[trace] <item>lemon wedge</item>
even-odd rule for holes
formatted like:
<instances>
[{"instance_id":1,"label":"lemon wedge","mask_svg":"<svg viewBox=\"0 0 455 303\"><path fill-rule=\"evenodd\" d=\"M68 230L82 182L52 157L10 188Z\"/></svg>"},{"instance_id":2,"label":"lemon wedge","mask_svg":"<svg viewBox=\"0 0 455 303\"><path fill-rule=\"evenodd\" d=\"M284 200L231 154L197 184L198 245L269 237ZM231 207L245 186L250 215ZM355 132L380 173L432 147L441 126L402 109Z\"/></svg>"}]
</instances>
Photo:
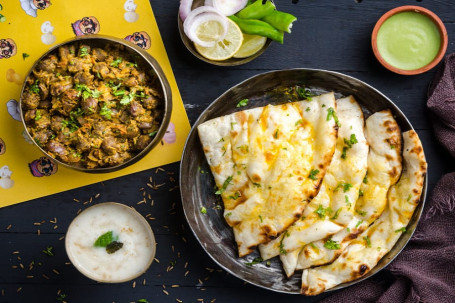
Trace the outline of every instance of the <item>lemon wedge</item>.
<instances>
[{"instance_id":1,"label":"lemon wedge","mask_svg":"<svg viewBox=\"0 0 455 303\"><path fill-rule=\"evenodd\" d=\"M224 39L218 42L212 47L203 47L195 43L196 50L204 57L210 60L217 61L227 60L235 55L241 46L243 41L243 35L240 29L236 23L229 19L228 20L229 24L227 33ZM203 41L216 41L220 36L223 30L221 25L215 21L211 20L202 24L197 28L196 35Z\"/></svg>"},{"instance_id":2,"label":"lemon wedge","mask_svg":"<svg viewBox=\"0 0 455 303\"><path fill-rule=\"evenodd\" d=\"M244 37L243 42L239 50L235 53L233 57L236 58L245 58L253 55L262 49L266 43L267 39L266 37L255 35L243 34Z\"/></svg>"}]
</instances>

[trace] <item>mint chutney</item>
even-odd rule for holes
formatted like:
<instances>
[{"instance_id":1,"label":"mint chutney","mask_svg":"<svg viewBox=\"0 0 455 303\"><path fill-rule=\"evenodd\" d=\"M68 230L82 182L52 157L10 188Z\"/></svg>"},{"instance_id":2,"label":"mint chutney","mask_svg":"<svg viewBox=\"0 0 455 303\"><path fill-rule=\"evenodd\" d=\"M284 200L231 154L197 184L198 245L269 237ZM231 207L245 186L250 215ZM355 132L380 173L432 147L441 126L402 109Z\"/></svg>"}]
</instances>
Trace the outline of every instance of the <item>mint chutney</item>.
<instances>
[{"instance_id":1,"label":"mint chutney","mask_svg":"<svg viewBox=\"0 0 455 303\"><path fill-rule=\"evenodd\" d=\"M378 32L377 37L377 44L378 50L382 58L388 63L394 67L404 70L413 70L421 68L427 65L437 56L441 43L441 37L436 25L430 18L423 14L415 12L400 12L390 17L383 23Z\"/></svg>"}]
</instances>

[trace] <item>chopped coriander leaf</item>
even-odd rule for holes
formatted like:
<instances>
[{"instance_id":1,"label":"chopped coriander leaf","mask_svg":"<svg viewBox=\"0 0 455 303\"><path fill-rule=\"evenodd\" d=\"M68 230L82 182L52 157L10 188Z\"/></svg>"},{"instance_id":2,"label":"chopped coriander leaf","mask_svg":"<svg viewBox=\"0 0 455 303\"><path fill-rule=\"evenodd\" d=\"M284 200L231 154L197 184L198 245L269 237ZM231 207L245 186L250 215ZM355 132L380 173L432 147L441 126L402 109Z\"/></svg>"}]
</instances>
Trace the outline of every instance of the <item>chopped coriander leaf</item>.
<instances>
[{"instance_id":1,"label":"chopped coriander leaf","mask_svg":"<svg viewBox=\"0 0 455 303\"><path fill-rule=\"evenodd\" d=\"M62 293L61 293L57 296L56 300L59 301L64 301L64 300L67 296L66 294Z\"/></svg>"},{"instance_id":2,"label":"chopped coriander leaf","mask_svg":"<svg viewBox=\"0 0 455 303\"><path fill-rule=\"evenodd\" d=\"M123 60L120 56L119 58L118 58L111 63L110 66L114 67L118 67L119 65Z\"/></svg>"},{"instance_id":3,"label":"chopped coriander leaf","mask_svg":"<svg viewBox=\"0 0 455 303\"><path fill-rule=\"evenodd\" d=\"M261 184L253 182L253 185L259 188L261 187Z\"/></svg>"},{"instance_id":4,"label":"chopped coriander leaf","mask_svg":"<svg viewBox=\"0 0 455 303\"><path fill-rule=\"evenodd\" d=\"M228 217L232 215L232 212L230 212L224 215L226 216L224 217Z\"/></svg>"},{"instance_id":5,"label":"chopped coriander leaf","mask_svg":"<svg viewBox=\"0 0 455 303\"><path fill-rule=\"evenodd\" d=\"M349 198L346 194L345 196L345 202L346 204L348 209L352 208L351 207L351 204L349 200Z\"/></svg>"},{"instance_id":6,"label":"chopped coriander leaf","mask_svg":"<svg viewBox=\"0 0 455 303\"><path fill-rule=\"evenodd\" d=\"M370 236L366 236L362 238L366 241L366 245L367 247L371 247L371 241L369 237Z\"/></svg>"},{"instance_id":7,"label":"chopped coriander leaf","mask_svg":"<svg viewBox=\"0 0 455 303\"><path fill-rule=\"evenodd\" d=\"M366 174L363 180L363 183L366 184L368 183L368 179L367 174Z\"/></svg>"},{"instance_id":8,"label":"chopped coriander leaf","mask_svg":"<svg viewBox=\"0 0 455 303\"><path fill-rule=\"evenodd\" d=\"M347 227L347 232L350 233L350 231L351 231L349 227Z\"/></svg>"},{"instance_id":9,"label":"chopped coriander leaf","mask_svg":"<svg viewBox=\"0 0 455 303\"><path fill-rule=\"evenodd\" d=\"M397 147L394 145L390 145L391 150L392 149L395 149Z\"/></svg>"},{"instance_id":10,"label":"chopped coriander leaf","mask_svg":"<svg viewBox=\"0 0 455 303\"><path fill-rule=\"evenodd\" d=\"M30 90L32 93L39 94L40 92L39 85L38 87L39 81L37 80L36 79L33 85L31 85Z\"/></svg>"},{"instance_id":11,"label":"chopped coriander leaf","mask_svg":"<svg viewBox=\"0 0 455 303\"><path fill-rule=\"evenodd\" d=\"M200 213L201 212L203 214L207 214L207 209L205 207L201 207Z\"/></svg>"},{"instance_id":12,"label":"chopped coriander leaf","mask_svg":"<svg viewBox=\"0 0 455 303\"><path fill-rule=\"evenodd\" d=\"M260 222L263 223L263 219L261 215L259 215Z\"/></svg>"},{"instance_id":13,"label":"chopped coriander leaf","mask_svg":"<svg viewBox=\"0 0 455 303\"><path fill-rule=\"evenodd\" d=\"M359 221L358 221L355 227L356 228L360 226L361 223L362 225L363 221L363 220Z\"/></svg>"},{"instance_id":14,"label":"chopped coriander leaf","mask_svg":"<svg viewBox=\"0 0 455 303\"><path fill-rule=\"evenodd\" d=\"M297 126L301 124L302 124L303 120L301 119L299 120L295 123L295 126Z\"/></svg>"},{"instance_id":15,"label":"chopped coriander leaf","mask_svg":"<svg viewBox=\"0 0 455 303\"><path fill-rule=\"evenodd\" d=\"M222 186L222 188L215 192L215 194L220 195L225 191L228 185L229 185L233 178L233 176L228 176L226 180L224 182Z\"/></svg>"},{"instance_id":16,"label":"chopped coriander leaf","mask_svg":"<svg viewBox=\"0 0 455 303\"><path fill-rule=\"evenodd\" d=\"M412 194L409 194L408 198L407 199L408 203L411 199L412 197Z\"/></svg>"},{"instance_id":17,"label":"chopped coriander leaf","mask_svg":"<svg viewBox=\"0 0 455 303\"><path fill-rule=\"evenodd\" d=\"M330 108L328 108L327 112L328 112L326 120L329 121L333 118L337 126L340 127L341 125L335 111L331 106Z\"/></svg>"},{"instance_id":18,"label":"chopped coriander leaf","mask_svg":"<svg viewBox=\"0 0 455 303\"><path fill-rule=\"evenodd\" d=\"M30 55L26 53L22 53L22 56L23 60L24 60L30 56Z\"/></svg>"},{"instance_id":19,"label":"chopped coriander leaf","mask_svg":"<svg viewBox=\"0 0 455 303\"><path fill-rule=\"evenodd\" d=\"M310 101L311 101L313 95L310 90L307 89L303 87L298 87L297 85L296 90L296 91L299 97L305 100Z\"/></svg>"},{"instance_id":20,"label":"chopped coriander leaf","mask_svg":"<svg viewBox=\"0 0 455 303\"><path fill-rule=\"evenodd\" d=\"M318 249L318 247L312 242L311 241L310 246L314 249Z\"/></svg>"},{"instance_id":21,"label":"chopped coriander leaf","mask_svg":"<svg viewBox=\"0 0 455 303\"><path fill-rule=\"evenodd\" d=\"M284 241L284 236L283 236L280 242L279 246L279 250L280 254L282 254L286 255L287 253L287 252L284 248L283 239Z\"/></svg>"},{"instance_id":22,"label":"chopped coriander leaf","mask_svg":"<svg viewBox=\"0 0 455 303\"><path fill-rule=\"evenodd\" d=\"M348 149L346 146L344 147L343 148L341 156L342 159L346 159L347 155L346 152L347 154L347 149Z\"/></svg>"},{"instance_id":23,"label":"chopped coriander leaf","mask_svg":"<svg viewBox=\"0 0 455 303\"><path fill-rule=\"evenodd\" d=\"M144 299L140 299L135 302L137 303L149 303L148 300Z\"/></svg>"},{"instance_id":24,"label":"chopped coriander leaf","mask_svg":"<svg viewBox=\"0 0 455 303\"><path fill-rule=\"evenodd\" d=\"M156 135L157 133L157 131L154 131L148 134L150 135L148 136L152 137Z\"/></svg>"},{"instance_id":25,"label":"chopped coriander leaf","mask_svg":"<svg viewBox=\"0 0 455 303\"><path fill-rule=\"evenodd\" d=\"M237 200L241 195L239 191L237 191L233 196L229 196L229 199Z\"/></svg>"},{"instance_id":26,"label":"chopped coriander leaf","mask_svg":"<svg viewBox=\"0 0 455 303\"><path fill-rule=\"evenodd\" d=\"M93 245L96 247L107 247L108 244L114 241L113 231L109 231L105 233L97 238Z\"/></svg>"},{"instance_id":27,"label":"chopped coriander leaf","mask_svg":"<svg viewBox=\"0 0 455 303\"><path fill-rule=\"evenodd\" d=\"M217 142L219 143L220 142L224 142L225 141L224 138L222 138Z\"/></svg>"},{"instance_id":28,"label":"chopped coriander leaf","mask_svg":"<svg viewBox=\"0 0 455 303\"><path fill-rule=\"evenodd\" d=\"M269 267L271 266L271 261L267 260L269 261L266 261L266 266Z\"/></svg>"},{"instance_id":29,"label":"chopped coriander leaf","mask_svg":"<svg viewBox=\"0 0 455 303\"><path fill-rule=\"evenodd\" d=\"M357 213L362 216L366 216L367 212L366 211L356 210L356 214Z\"/></svg>"},{"instance_id":30,"label":"chopped coriander leaf","mask_svg":"<svg viewBox=\"0 0 455 303\"><path fill-rule=\"evenodd\" d=\"M248 145L240 145L242 146L238 146L237 149L238 149L244 153L248 153L249 149Z\"/></svg>"},{"instance_id":31,"label":"chopped coriander leaf","mask_svg":"<svg viewBox=\"0 0 455 303\"><path fill-rule=\"evenodd\" d=\"M404 232L402 233L406 232L406 227L402 227L402 228L395 230L395 233L402 232Z\"/></svg>"},{"instance_id":32,"label":"chopped coriander leaf","mask_svg":"<svg viewBox=\"0 0 455 303\"><path fill-rule=\"evenodd\" d=\"M274 134L274 138L277 139L278 139L279 129L277 128Z\"/></svg>"},{"instance_id":33,"label":"chopped coriander leaf","mask_svg":"<svg viewBox=\"0 0 455 303\"><path fill-rule=\"evenodd\" d=\"M134 94L132 93L127 94L129 95L122 96L124 97L120 100L120 104L124 105L128 105L133 100L134 96Z\"/></svg>"},{"instance_id":34,"label":"chopped coriander leaf","mask_svg":"<svg viewBox=\"0 0 455 303\"><path fill-rule=\"evenodd\" d=\"M351 189L353 185L349 183L339 183L335 189L334 191L336 191L341 188L343 188L343 192L346 192L350 190L350 187Z\"/></svg>"},{"instance_id":35,"label":"chopped coriander leaf","mask_svg":"<svg viewBox=\"0 0 455 303\"><path fill-rule=\"evenodd\" d=\"M6 21L6 17L4 15L0 14L0 22L5 22Z\"/></svg>"},{"instance_id":36,"label":"chopped coriander leaf","mask_svg":"<svg viewBox=\"0 0 455 303\"><path fill-rule=\"evenodd\" d=\"M340 211L341 213L342 208L340 207L336 212L334 215L331 219L334 220L338 218Z\"/></svg>"},{"instance_id":37,"label":"chopped coriander leaf","mask_svg":"<svg viewBox=\"0 0 455 303\"><path fill-rule=\"evenodd\" d=\"M340 244L339 244L335 241L334 241L330 238L324 243L324 247L331 250L335 250L340 249Z\"/></svg>"},{"instance_id":38,"label":"chopped coriander leaf","mask_svg":"<svg viewBox=\"0 0 455 303\"><path fill-rule=\"evenodd\" d=\"M51 246L47 247L46 249L42 250L43 253L49 256L54 256L53 247Z\"/></svg>"},{"instance_id":39,"label":"chopped coriander leaf","mask_svg":"<svg viewBox=\"0 0 455 303\"><path fill-rule=\"evenodd\" d=\"M108 108L106 103L103 103L105 104L101 107L100 114L102 116L106 119L110 120L112 117L111 118L112 111Z\"/></svg>"},{"instance_id":40,"label":"chopped coriander leaf","mask_svg":"<svg viewBox=\"0 0 455 303\"><path fill-rule=\"evenodd\" d=\"M237 105L235 106L238 107L243 107L247 105L249 100L248 99L244 99L240 101L239 101Z\"/></svg>"},{"instance_id":41,"label":"chopped coriander leaf","mask_svg":"<svg viewBox=\"0 0 455 303\"><path fill-rule=\"evenodd\" d=\"M316 169L317 170L312 169L310 172L309 176L307 177L313 180L317 180L317 176L315 175L319 174L320 171Z\"/></svg>"},{"instance_id":42,"label":"chopped coriander leaf","mask_svg":"<svg viewBox=\"0 0 455 303\"><path fill-rule=\"evenodd\" d=\"M331 213L333 212L331 208L329 207L325 208L321 205L319 205L317 210L313 211L320 217L318 218L323 219L325 218L327 213Z\"/></svg>"},{"instance_id":43,"label":"chopped coriander leaf","mask_svg":"<svg viewBox=\"0 0 455 303\"><path fill-rule=\"evenodd\" d=\"M96 90L93 90L91 94L93 98L99 98L101 94L101 92L95 89Z\"/></svg>"},{"instance_id":44,"label":"chopped coriander leaf","mask_svg":"<svg viewBox=\"0 0 455 303\"><path fill-rule=\"evenodd\" d=\"M80 50L80 55L78 56L83 57L84 57L88 55L89 53L88 54L88 49L85 47L81 47Z\"/></svg>"},{"instance_id":45,"label":"chopped coriander leaf","mask_svg":"<svg viewBox=\"0 0 455 303\"><path fill-rule=\"evenodd\" d=\"M360 197L364 196L364 192L360 189L359 190L359 197Z\"/></svg>"},{"instance_id":46,"label":"chopped coriander leaf","mask_svg":"<svg viewBox=\"0 0 455 303\"><path fill-rule=\"evenodd\" d=\"M307 112L311 111L310 110L310 108L308 107L304 110Z\"/></svg>"},{"instance_id":47,"label":"chopped coriander leaf","mask_svg":"<svg viewBox=\"0 0 455 303\"><path fill-rule=\"evenodd\" d=\"M234 128L234 125L238 123L235 122L231 122L230 124L231 126L231 130L235 129Z\"/></svg>"},{"instance_id":48,"label":"chopped coriander leaf","mask_svg":"<svg viewBox=\"0 0 455 303\"><path fill-rule=\"evenodd\" d=\"M123 90L117 90L114 92L114 96L122 96L126 94L126 91L122 89Z\"/></svg>"},{"instance_id":49,"label":"chopped coriander leaf","mask_svg":"<svg viewBox=\"0 0 455 303\"><path fill-rule=\"evenodd\" d=\"M38 109L37 108L35 115L35 121L37 121L41 119L42 118L41 111Z\"/></svg>"},{"instance_id":50,"label":"chopped coriander leaf","mask_svg":"<svg viewBox=\"0 0 455 303\"><path fill-rule=\"evenodd\" d=\"M352 148L352 145L356 144L357 142L358 144L358 140L356 138L355 134L351 134L350 137L350 138L348 141L345 137L344 142L346 144L348 148Z\"/></svg>"},{"instance_id":51,"label":"chopped coriander leaf","mask_svg":"<svg viewBox=\"0 0 455 303\"><path fill-rule=\"evenodd\" d=\"M257 257L253 259L252 262L245 263L245 265L250 266L254 266L252 265L258 264L264 261L263 260L261 257Z\"/></svg>"},{"instance_id":52,"label":"chopped coriander leaf","mask_svg":"<svg viewBox=\"0 0 455 303\"><path fill-rule=\"evenodd\" d=\"M133 62L128 62L127 61L126 66L131 67L138 67L138 66L136 62L132 63Z\"/></svg>"}]
</instances>

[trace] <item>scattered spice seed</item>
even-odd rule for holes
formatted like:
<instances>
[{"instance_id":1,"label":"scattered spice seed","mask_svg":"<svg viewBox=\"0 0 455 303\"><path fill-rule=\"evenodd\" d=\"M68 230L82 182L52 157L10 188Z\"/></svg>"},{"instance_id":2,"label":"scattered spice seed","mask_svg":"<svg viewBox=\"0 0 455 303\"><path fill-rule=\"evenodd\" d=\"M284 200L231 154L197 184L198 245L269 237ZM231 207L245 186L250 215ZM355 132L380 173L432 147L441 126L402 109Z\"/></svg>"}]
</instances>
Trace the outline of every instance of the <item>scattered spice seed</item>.
<instances>
[{"instance_id":1,"label":"scattered spice seed","mask_svg":"<svg viewBox=\"0 0 455 303\"><path fill-rule=\"evenodd\" d=\"M17 269L19 267L15 265L14 265L10 267L13 269Z\"/></svg>"},{"instance_id":2,"label":"scattered spice seed","mask_svg":"<svg viewBox=\"0 0 455 303\"><path fill-rule=\"evenodd\" d=\"M184 266L185 270L187 268L188 264L188 262L186 262Z\"/></svg>"},{"instance_id":3,"label":"scattered spice seed","mask_svg":"<svg viewBox=\"0 0 455 303\"><path fill-rule=\"evenodd\" d=\"M205 300L201 299L197 299L198 302L203 302Z\"/></svg>"},{"instance_id":4,"label":"scattered spice seed","mask_svg":"<svg viewBox=\"0 0 455 303\"><path fill-rule=\"evenodd\" d=\"M12 252L12 254L19 254L21 252L17 251L13 251L15 252Z\"/></svg>"},{"instance_id":5,"label":"scattered spice seed","mask_svg":"<svg viewBox=\"0 0 455 303\"><path fill-rule=\"evenodd\" d=\"M64 239L65 237L66 236L61 236L58 240L60 241Z\"/></svg>"},{"instance_id":6,"label":"scattered spice seed","mask_svg":"<svg viewBox=\"0 0 455 303\"><path fill-rule=\"evenodd\" d=\"M26 278L29 279L31 279L35 277L32 275L27 275Z\"/></svg>"},{"instance_id":7,"label":"scattered spice seed","mask_svg":"<svg viewBox=\"0 0 455 303\"><path fill-rule=\"evenodd\" d=\"M53 229L54 229L54 230L58 228L58 226L56 224Z\"/></svg>"},{"instance_id":8,"label":"scattered spice seed","mask_svg":"<svg viewBox=\"0 0 455 303\"><path fill-rule=\"evenodd\" d=\"M17 290L17 292L20 292L22 289L22 287L18 287Z\"/></svg>"},{"instance_id":9,"label":"scattered spice seed","mask_svg":"<svg viewBox=\"0 0 455 303\"><path fill-rule=\"evenodd\" d=\"M24 269L24 266L21 262L19 265L21 268L22 269Z\"/></svg>"},{"instance_id":10,"label":"scattered spice seed","mask_svg":"<svg viewBox=\"0 0 455 303\"><path fill-rule=\"evenodd\" d=\"M79 203L81 201L75 198L73 198L73 201Z\"/></svg>"},{"instance_id":11,"label":"scattered spice seed","mask_svg":"<svg viewBox=\"0 0 455 303\"><path fill-rule=\"evenodd\" d=\"M41 232L40 233L40 229L37 230L37 235L40 236Z\"/></svg>"},{"instance_id":12,"label":"scattered spice seed","mask_svg":"<svg viewBox=\"0 0 455 303\"><path fill-rule=\"evenodd\" d=\"M34 225L36 226L40 226L42 224L39 222L35 222Z\"/></svg>"},{"instance_id":13,"label":"scattered spice seed","mask_svg":"<svg viewBox=\"0 0 455 303\"><path fill-rule=\"evenodd\" d=\"M142 284L145 285L146 285L146 279L144 279Z\"/></svg>"},{"instance_id":14,"label":"scattered spice seed","mask_svg":"<svg viewBox=\"0 0 455 303\"><path fill-rule=\"evenodd\" d=\"M100 193L97 193L95 196L95 198L98 198L100 195Z\"/></svg>"},{"instance_id":15,"label":"scattered spice seed","mask_svg":"<svg viewBox=\"0 0 455 303\"><path fill-rule=\"evenodd\" d=\"M60 274L59 271L58 271L55 269L51 270L56 274L59 275Z\"/></svg>"},{"instance_id":16,"label":"scattered spice seed","mask_svg":"<svg viewBox=\"0 0 455 303\"><path fill-rule=\"evenodd\" d=\"M81 209L80 208L77 212L77 215L83 210Z\"/></svg>"},{"instance_id":17,"label":"scattered spice seed","mask_svg":"<svg viewBox=\"0 0 455 303\"><path fill-rule=\"evenodd\" d=\"M184 276L187 276L189 274L189 270L185 272Z\"/></svg>"},{"instance_id":18,"label":"scattered spice seed","mask_svg":"<svg viewBox=\"0 0 455 303\"><path fill-rule=\"evenodd\" d=\"M135 288L136 286L136 281L133 281L132 288Z\"/></svg>"},{"instance_id":19,"label":"scattered spice seed","mask_svg":"<svg viewBox=\"0 0 455 303\"><path fill-rule=\"evenodd\" d=\"M175 285L171 285L171 288L177 288L181 286L179 285L173 284Z\"/></svg>"},{"instance_id":20,"label":"scattered spice seed","mask_svg":"<svg viewBox=\"0 0 455 303\"><path fill-rule=\"evenodd\" d=\"M159 264L161 262L156 258L153 259Z\"/></svg>"},{"instance_id":21,"label":"scattered spice seed","mask_svg":"<svg viewBox=\"0 0 455 303\"><path fill-rule=\"evenodd\" d=\"M6 229L7 230L9 230L12 226L13 225L9 224Z\"/></svg>"},{"instance_id":22,"label":"scattered spice seed","mask_svg":"<svg viewBox=\"0 0 455 303\"><path fill-rule=\"evenodd\" d=\"M48 280L50 279L47 275L43 274L42 277Z\"/></svg>"},{"instance_id":23,"label":"scattered spice seed","mask_svg":"<svg viewBox=\"0 0 455 303\"><path fill-rule=\"evenodd\" d=\"M209 302L213 303L217 300L215 299L213 299Z\"/></svg>"},{"instance_id":24,"label":"scattered spice seed","mask_svg":"<svg viewBox=\"0 0 455 303\"><path fill-rule=\"evenodd\" d=\"M163 289L162 291L164 294L169 295L169 292Z\"/></svg>"},{"instance_id":25,"label":"scattered spice seed","mask_svg":"<svg viewBox=\"0 0 455 303\"><path fill-rule=\"evenodd\" d=\"M6 295L5 294L5 292L3 288L1 291L2 296Z\"/></svg>"},{"instance_id":26,"label":"scattered spice seed","mask_svg":"<svg viewBox=\"0 0 455 303\"><path fill-rule=\"evenodd\" d=\"M180 303L184 302L183 301L177 298L176 297L176 301Z\"/></svg>"}]
</instances>

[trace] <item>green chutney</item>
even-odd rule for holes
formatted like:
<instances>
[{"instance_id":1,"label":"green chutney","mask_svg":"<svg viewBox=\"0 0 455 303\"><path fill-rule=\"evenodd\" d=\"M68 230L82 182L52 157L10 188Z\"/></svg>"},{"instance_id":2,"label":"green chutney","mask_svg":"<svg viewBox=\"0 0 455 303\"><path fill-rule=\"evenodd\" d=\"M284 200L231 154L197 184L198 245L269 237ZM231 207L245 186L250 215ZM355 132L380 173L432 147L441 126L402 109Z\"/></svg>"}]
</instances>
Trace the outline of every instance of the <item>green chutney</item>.
<instances>
[{"instance_id":1,"label":"green chutney","mask_svg":"<svg viewBox=\"0 0 455 303\"><path fill-rule=\"evenodd\" d=\"M404 70L413 70L421 68L430 63L437 55L440 48L441 41L441 37L437 27L433 21L425 15L415 12L401 12L390 17L383 23L378 32L377 37L377 45L379 53L385 61L394 67Z\"/></svg>"}]
</instances>

